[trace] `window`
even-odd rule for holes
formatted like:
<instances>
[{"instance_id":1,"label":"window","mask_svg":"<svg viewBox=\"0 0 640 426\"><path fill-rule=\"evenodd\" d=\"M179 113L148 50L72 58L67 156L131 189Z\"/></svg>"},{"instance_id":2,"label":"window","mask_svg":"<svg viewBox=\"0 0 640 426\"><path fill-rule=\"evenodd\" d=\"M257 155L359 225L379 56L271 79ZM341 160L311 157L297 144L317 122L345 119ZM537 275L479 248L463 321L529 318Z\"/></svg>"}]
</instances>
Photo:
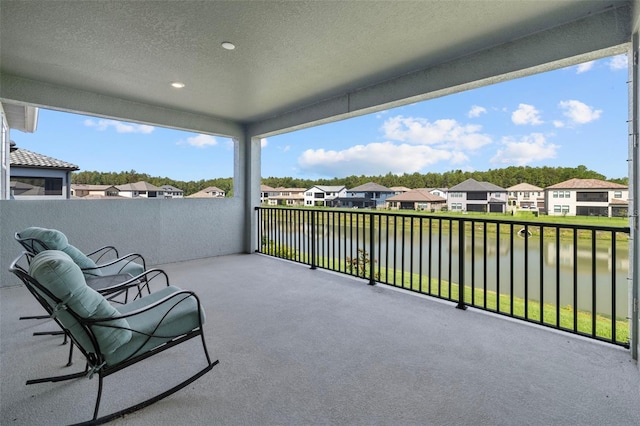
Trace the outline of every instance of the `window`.
<instances>
[{"instance_id":1,"label":"window","mask_svg":"<svg viewBox=\"0 0 640 426\"><path fill-rule=\"evenodd\" d=\"M558 198L558 191L553 191L553 198Z\"/></svg>"},{"instance_id":2,"label":"window","mask_svg":"<svg viewBox=\"0 0 640 426\"><path fill-rule=\"evenodd\" d=\"M562 212L564 213L568 213L569 211L569 206L567 205L562 205Z\"/></svg>"},{"instance_id":3,"label":"window","mask_svg":"<svg viewBox=\"0 0 640 426\"><path fill-rule=\"evenodd\" d=\"M62 195L63 179L61 178L45 177L33 177L11 176L10 181L11 188L13 195L20 196L39 196Z\"/></svg>"},{"instance_id":4,"label":"window","mask_svg":"<svg viewBox=\"0 0 640 426\"><path fill-rule=\"evenodd\" d=\"M622 198L622 191L615 191L614 194L614 198L618 199L621 198Z\"/></svg>"},{"instance_id":5,"label":"window","mask_svg":"<svg viewBox=\"0 0 640 426\"><path fill-rule=\"evenodd\" d=\"M555 205L554 208L554 213L561 213L561 206L559 205Z\"/></svg>"},{"instance_id":6,"label":"window","mask_svg":"<svg viewBox=\"0 0 640 426\"><path fill-rule=\"evenodd\" d=\"M608 202L608 192L577 192L576 197L577 201L582 202Z\"/></svg>"}]
</instances>

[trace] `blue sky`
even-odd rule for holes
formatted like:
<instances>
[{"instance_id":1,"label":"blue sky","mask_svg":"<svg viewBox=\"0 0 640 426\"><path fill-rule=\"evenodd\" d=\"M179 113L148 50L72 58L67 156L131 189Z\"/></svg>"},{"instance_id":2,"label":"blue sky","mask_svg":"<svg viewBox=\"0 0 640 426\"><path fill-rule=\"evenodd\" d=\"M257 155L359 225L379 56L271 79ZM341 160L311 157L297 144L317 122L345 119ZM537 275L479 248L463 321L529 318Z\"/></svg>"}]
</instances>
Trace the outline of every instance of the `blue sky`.
<instances>
[{"instance_id":1,"label":"blue sky","mask_svg":"<svg viewBox=\"0 0 640 426\"><path fill-rule=\"evenodd\" d=\"M451 170L480 171L511 166L551 166L575 167L582 164L610 178L627 177L628 138L628 116L627 57L622 55L520 79L278 136L263 140L262 161L262 177L330 178L352 175L382 175L387 173L442 172ZM179 180L198 180L233 176L233 147L230 139L40 109L37 132L30 134L14 131L11 136L18 146L78 165L82 170L115 171L134 170L154 176L164 176Z\"/></svg>"}]
</instances>

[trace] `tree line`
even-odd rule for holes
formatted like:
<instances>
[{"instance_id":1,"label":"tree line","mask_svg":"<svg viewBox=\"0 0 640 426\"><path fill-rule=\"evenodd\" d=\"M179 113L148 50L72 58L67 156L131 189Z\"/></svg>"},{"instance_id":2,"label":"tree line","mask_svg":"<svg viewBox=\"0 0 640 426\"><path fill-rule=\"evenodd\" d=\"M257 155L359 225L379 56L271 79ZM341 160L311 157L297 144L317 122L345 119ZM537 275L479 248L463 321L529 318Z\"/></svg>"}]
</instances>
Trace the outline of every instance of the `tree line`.
<instances>
[{"instance_id":1,"label":"tree line","mask_svg":"<svg viewBox=\"0 0 640 426\"><path fill-rule=\"evenodd\" d=\"M290 177L270 177L262 178L262 184L275 188L279 187L292 188L309 188L315 185L343 185L349 189L370 182L374 182L386 187L403 186L409 188L449 188L469 178L489 182L501 187L507 188L523 182L544 188L573 178L606 180L612 182L628 185L628 177L606 179L604 175L589 169L583 165L575 167L547 167L511 166L506 168L469 172L454 170L442 173L418 173L397 175L392 173L376 176L354 175L341 178L323 179L302 179ZM119 185L144 181L156 186L171 185L183 190L185 195L190 195L213 185L225 191L228 197L233 195L233 178L218 178L194 181L183 181L171 179L167 177L155 177L132 170L131 171L113 172L83 171L72 173L72 183L77 184L110 185Z\"/></svg>"}]
</instances>

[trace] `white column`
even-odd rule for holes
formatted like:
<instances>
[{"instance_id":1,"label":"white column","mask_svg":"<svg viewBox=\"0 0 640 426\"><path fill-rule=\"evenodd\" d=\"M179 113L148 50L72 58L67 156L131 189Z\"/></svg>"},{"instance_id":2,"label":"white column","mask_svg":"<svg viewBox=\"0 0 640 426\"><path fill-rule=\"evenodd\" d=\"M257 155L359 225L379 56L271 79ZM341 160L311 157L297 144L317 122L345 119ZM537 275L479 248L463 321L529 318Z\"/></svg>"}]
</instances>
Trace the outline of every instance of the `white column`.
<instances>
[{"instance_id":1,"label":"white column","mask_svg":"<svg viewBox=\"0 0 640 426\"><path fill-rule=\"evenodd\" d=\"M630 312L631 316L630 327L630 348L633 359L637 360L639 344L638 339L638 331L640 324L638 313L638 302L639 296L638 291L640 280L640 226L639 222L640 180L639 127L640 107L639 103L640 93L640 76L638 68L638 58L640 54L639 35L636 31L632 37L632 48L629 66L629 79L630 83L629 98L629 137L630 165L629 169L630 203L630 223L632 244L630 246L630 272L631 276L630 287Z\"/></svg>"},{"instance_id":2,"label":"white column","mask_svg":"<svg viewBox=\"0 0 640 426\"><path fill-rule=\"evenodd\" d=\"M250 137L245 131L242 136L234 139L235 150L234 157L234 194L238 194L242 198L244 206L243 210L245 215L244 220L243 247L245 253L253 253L257 247L257 224L255 207L260 205L261 161L261 138L257 137Z\"/></svg>"}]
</instances>

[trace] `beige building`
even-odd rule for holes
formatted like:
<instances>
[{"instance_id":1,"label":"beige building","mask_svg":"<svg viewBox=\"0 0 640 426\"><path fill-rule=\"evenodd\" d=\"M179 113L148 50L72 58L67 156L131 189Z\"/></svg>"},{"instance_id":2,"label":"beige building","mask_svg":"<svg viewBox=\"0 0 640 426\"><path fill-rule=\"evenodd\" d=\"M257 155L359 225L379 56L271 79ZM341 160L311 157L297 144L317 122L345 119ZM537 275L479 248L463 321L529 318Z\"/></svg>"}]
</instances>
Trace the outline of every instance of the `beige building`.
<instances>
[{"instance_id":1,"label":"beige building","mask_svg":"<svg viewBox=\"0 0 640 426\"><path fill-rule=\"evenodd\" d=\"M547 214L557 216L590 216L623 217L628 215L628 209L629 191L627 186L615 183L594 179L571 179L545 188L545 201Z\"/></svg>"},{"instance_id":2,"label":"beige building","mask_svg":"<svg viewBox=\"0 0 640 426\"><path fill-rule=\"evenodd\" d=\"M521 183L507 188L508 194L508 199L507 210L509 211L521 209L528 210L537 210L544 211L544 189L537 186L526 183Z\"/></svg>"}]
</instances>

